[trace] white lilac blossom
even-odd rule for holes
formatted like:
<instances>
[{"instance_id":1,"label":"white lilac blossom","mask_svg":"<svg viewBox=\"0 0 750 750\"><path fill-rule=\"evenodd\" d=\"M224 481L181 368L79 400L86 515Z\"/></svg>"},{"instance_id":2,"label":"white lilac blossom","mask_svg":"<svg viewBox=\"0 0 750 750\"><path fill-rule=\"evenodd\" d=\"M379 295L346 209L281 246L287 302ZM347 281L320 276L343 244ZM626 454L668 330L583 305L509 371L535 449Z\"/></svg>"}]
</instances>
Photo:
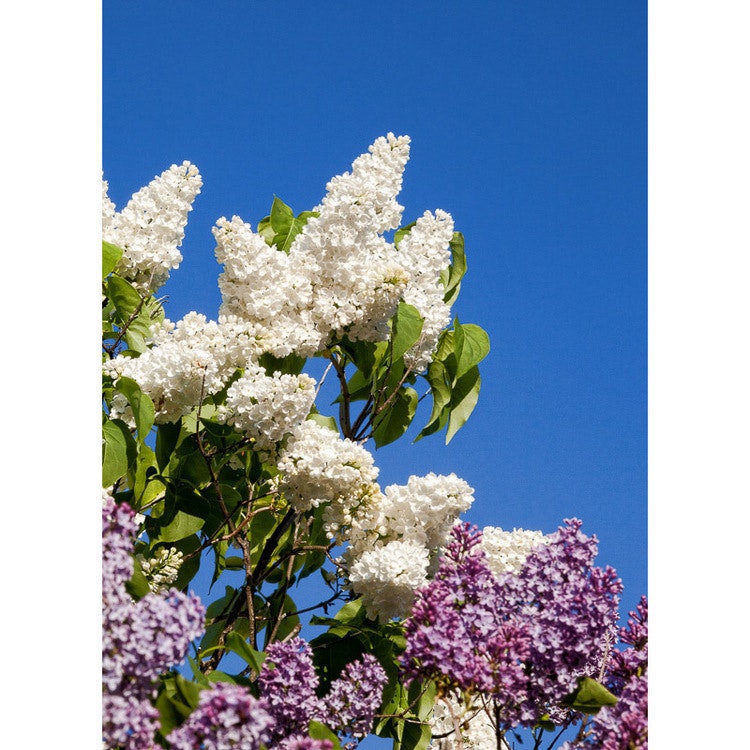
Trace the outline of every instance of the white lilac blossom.
<instances>
[{"instance_id":1,"label":"white lilac blossom","mask_svg":"<svg viewBox=\"0 0 750 750\"><path fill-rule=\"evenodd\" d=\"M403 208L396 202L409 152L409 137L389 135L377 139L367 152L354 160L351 171L333 178L322 201L288 248L288 253L267 244L263 237L237 216L219 219L214 230L217 260L225 266L219 281L222 298L220 316L245 324L262 350L279 357L294 353L307 357L325 348L334 337L348 336L352 340L385 340L389 334L389 322L401 298L414 305L425 319L421 341L406 355L413 369L422 370L430 360L440 330L449 322L448 308L442 301L441 269L448 267L453 226L450 216L442 211L426 212L397 250L382 234L399 226Z\"/></svg>"},{"instance_id":2,"label":"white lilac blossom","mask_svg":"<svg viewBox=\"0 0 750 750\"><path fill-rule=\"evenodd\" d=\"M387 621L395 617L406 617L412 604L416 590L427 583L427 574L429 559L429 552L420 542L406 541L394 541L362 552L348 567L348 578L351 589L360 596L369 618Z\"/></svg>"},{"instance_id":3,"label":"white lilac blossom","mask_svg":"<svg viewBox=\"0 0 750 750\"><path fill-rule=\"evenodd\" d=\"M105 365L105 372L115 380L122 376L133 378L156 405L155 423L174 422L198 406L202 398L220 391L237 368L249 370L244 381L235 386L225 411L227 420L259 439L263 429L256 420L258 409L245 408L257 384L252 365L263 352L281 357L294 353L307 357L323 349L333 338L346 335L353 340L384 340L390 335L389 322L401 298L416 307L424 319L422 338L406 355L407 365L418 371L425 369L432 355L440 332L449 322L449 310L442 300L441 272L450 262L449 244L453 231L452 219L445 211L425 212L397 248L381 234L398 226L403 208L396 202L409 152L409 139L388 134L352 163L352 171L331 179L321 205L294 239L288 253L272 247L239 218L219 219L214 230L217 260L225 266L219 280L222 299L218 323L192 311L176 324L166 320L152 331L151 347L138 357L119 355ZM173 166L136 195L119 215L103 186L102 215L104 238L123 248L124 254L116 270L139 287L152 291L162 284L181 258L178 249L190 206L202 183L196 168L186 162L181 167ZM112 416L133 424L129 407L120 394L112 402Z\"/></svg>"},{"instance_id":4,"label":"white lilac blossom","mask_svg":"<svg viewBox=\"0 0 750 750\"><path fill-rule=\"evenodd\" d=\"M383 501L380 507L379 527L386 527L387 538L417 541L431 550L437 551L448 541L451 529L460 515L470 507L473 501L473 488L456 474L440 475L431 472L424 476L410 476L406 485L390 485L385 489Z\"/></svg>"},{"instance_id":5,"label":"white lilac blossom","mask_svg":"<svg viewBox=\"0 0 750 750\"><path fill-rule=\"evenodd\" d=\"M419 341L404 355L405 363L415 371L422 372L433 358L440 333L450 322L450 306L443 301L445 290L440 277L441 271L449 266L450 258L449 244L453 236L453 219L446 211L437 210L434 215L429 211L419 218L406 237L399 242L398 258L410 271L411 275L403 294L403 301L417 308L424 321Z\"/></svg>"},{"instance_id":6,"label":"white lilac blossom","mask_svg":"<svg viewBox=\"0 0 750 750\"><path fill-rule=\"evenodd\" d=\"M250 225L235 216L230 221L222 216L212 231L217 244L215 251L218 262L225 266L219 277L219 286L222 297L219 320L233 324L236 329L246 328L260 350L281 358L293 352L308 355L316 352L320 344L320 334L315 330L310 312L313 293L312 278L304 264L294 263L287 254L268 245L260 235L252 231Z\"/></svg>"},{"instance_id":7,"label":"white lilac blossom","mask_svg":"<svg viewBox=\"0 0 750 750\"><path fill-rule=\"evenodd\" d=\"M458 700L450 695L445 695L436 702L430 721L432 736L430 747L434 750L496 750L497 746L496 732L481 702L475 699Z\"/></svg>"},{"instance_id":8,"label":"white lilac blossom","mask_svg":"<svg viewBox=\"0 0 750 750\"><path fill-rule=\"evenodd\" d=\"M316 395L316 381L306 374L295 375L276 373L269 377L264 368L249 362L241 376L231 384L227 391L226 403L218 408L217 418L233 426L253 439L256 447L262 450L270 450L308 416Z\"/></svg>"},{"instance_id":9,"label":"white lilac blossom","mask_svg":"<svg viewBox=\"0 0 750 750\"><path fill-rule=\"evenodd\" d=\"M102 231L103 239L121 248L124 252L114 271L142 290L153 292L165 283L171 270L178 267L182 259L179 248L184 237L184 229L192 204L202 185L202 180L197 168L185 160L181 166L173 165L132 196L127 205L118 213L114 204L107 194L108 184L103 180L102 189Z\"/></svg>"},{"instance_id":10,"label":"white lilac blossom","mask_svg":"<svg viewBox=\"0 0 750 750\"><path fill-rule=\"evenodd\" d=\"M378 471L371 453L350 439L341 439L337 433L311 420L305 420L294 429L281 453L277 466L281 474L279 487L296 510L303 512L324 503L334 503L337 507L336 523L345 523L347 515L363 501L371 496Z\"/></svg>"},{"instance_id":11,"label":"white lilac blossom","mask_svg":"<svg viewBox=\"0 0 750 750\"><path fill-rule=\"evenodd\" d=\"M155 552L153 556L147 559L142 554L136 557L147 580L150 590L157 594L164 594L176 580L183 561L183 553L174 547L160 547Z\"/></svg>"},{"instance_id":12,"label":"white lilac blossom","mask_svg":"<svg viewBox=\"0 0 750 750\"><path fill-rule=\"evenodd\" d=\"M506 531L499 527L487 526L483 528L480 546L485 554L485 562L493 573L497 576L503 573L520 571L527 557L538 544L545 544L549 542L549 538L540 531L527 530L514 528L513 531Z\"/></svg>"},{"instance_id":13,"label":"white lilac blossom","mask_svg":"<svg viewBox=\"0 0 750 750\"><path fill-rule=\"evenodd\" d=\"M133 539L138 527L133 511L125 504L116 504L111 496L106 496L102 508L103 553L102 572L102 664L103 708L102 727L104 747L128 750L151 750L154 743L154 732L158 727L158 712L153 706L159 675L182 661L191 642L203 633L205 610L197 597L171 589L163 596L151 593L136 601L132 601L124 586L134 573Z\"/></svg>"},{"instance_id":14,"label":"white lilac blossom","mask_svg":"<svg viewBox=\"0 0 750 750\"><path fill-rule=\"evenodd\" d=\"M382 237L382 233L398 227L403 209L395 200L402 186L402 174L409 156L409 137L379 137L366 153L354 160L351 171L333 178L326 187L328 192L316 210L320 216L310 218L290 248L290 259L307 267L319 292L313 297L312 316L324 344L331 331L358 340L382 340L388 336L387 320L393 315L409 274L396 257L394 246Z\"/></svg>"},{"instance_id":15,"label":"white lilac blossom","mask_svg":"<svg viewBox=\"0 0 750 750\"><path fill-rule=\"evenodd\" d=\"M175 324L167 319L159 326L152 328L152 347L143 352L139 357L131 357L121 354L104 364L104 371L116 381L119 377L133 378L154 403L156 423L174 422L200 404L205 397L220 390L234 371L234 367L228 356L226 335L216 322L206 320L206 316L195 312L191 312Z\"/></svg>"},{"instance_id":16,"label":"white lilac blossom","mask_svg":"<svg viewBox=\"0 0 750 750\"><path fill-rule=\"evenodd\" d=\"M449 538L450 531L461 513L468 509L473 501L473 488L454 474L438 475L431 472L425 476L411 476L405 485L390 485L382 492L375 492L352 512L345 533L338 536L349 542L342 561L346 569L350 588L364 599L369 617L387 619L406 616L416 589L426 583L428 577L436 568L440 551Z\"/></svg>"}]
</instances>

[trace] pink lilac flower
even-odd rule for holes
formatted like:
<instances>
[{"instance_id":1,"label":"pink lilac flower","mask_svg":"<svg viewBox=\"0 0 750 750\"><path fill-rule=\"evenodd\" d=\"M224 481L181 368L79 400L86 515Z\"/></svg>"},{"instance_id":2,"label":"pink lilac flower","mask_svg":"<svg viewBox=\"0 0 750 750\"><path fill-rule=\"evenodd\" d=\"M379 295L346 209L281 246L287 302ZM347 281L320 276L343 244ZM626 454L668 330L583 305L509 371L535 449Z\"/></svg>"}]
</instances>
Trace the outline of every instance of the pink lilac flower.
<instances>
[{"instance_id":1,"label":"pink lilac flower","mask_svg":"<svg viewBox=\"0 0 750 750\"><path fill-rule=\"evenodd\" d=\"M619 698L617 705L604 707L594 716L591 734L583 746L597 750L648 750L648 680L647 673L648 645L647 598L643 595L635 611L630 611L628 625L620 629L620 641L628 647L612 653L608 666L608 686Z\"/></svg>"},{"instance_id":2,"label":"pink lilac flower","mask_svg":"<svg viewBox=\"0 0 750 750\"><path fill-rule=\"evenodd\" d=\"M259 750L262 743L268 742L273 724L273 719L265 709L265 702L254 698L245 687L224 683L215 683L212 687L201 692L198 705L183 724L174 730L166 737L171 750L224 750L228 748L242 748L242 750Z\"/></svg>"},{"instance_id":3,"label":"pink lilac flower","mask_svg":"<svg viewBox=\"0 0 750 750\"><path fill-rule=\"evenodd\" d=\"M528 726L553 707L557 706L575 688L579 675L595 677L604 657L605 640L618 618L619 595L622 590L622 582L611 567L600 568L593 565L597 552L596 538L587 536L580 532L581 520L565 519L566 525L550 536L550 542L534 549L518 575L506 574L499 579L503 602L527 625L533 646L525 667L531 671L527 694L513 713Z\"/></svg>"},{"instance_id":4,"label":"pink lilac flower","mask_svg":"<svg viewBox=\"0 0 750 750\"><path fill-rule=\"evenodd\" d=\"M155 733L159 728L159 713L145 696L138 695L137 691L129 695L109 693L105 691L102 698L102 728L104 748L127 748L127 750L151 750L155 747L154 738Z\"/></svg>"},{"instance_id":5,"label":"pink lilac flower","mask_svg":"<svg viewBox=\"0 0 750 750\"><path fill-rule=\"evenodd\" d=\"M278 744L281 739L306 735L310 720L320 717L323 711L316 693L319 681L312 662L312 651L308 643L301 638L296 637L288 641L271 643L267 649L267 657L262 666L258 679L260 691L266 702L266 709L274 720L272 740Z\"/></svg>"},{"instance_id":6,"label":"pink lilac flower","mask_svg":"<svg viewBox=\"0 0 750 750\"><path fill-rule=\"evenodd\" d=\"M320 739L313 739L309 737L303 737L293 741L292 743L287 746L287 750L333 750L333 744L330 740Z\"/></svg>"},{"instance_id":7,"label":"pink lilac flower","mask_svg":"<svg viewBox=\"0 0 750 750\"><path fill-rule=\"evenodd\" d=\"M150 750L154 744L154 733L158 728L158 713L153 706L159 675L182 661L192 640L203 634L205 610L197 597L171 589L166 596L148 594L136 602L130 598L124 586L133 574L133 536L137 529L133 511L125 504L117 505L111 497L106 497L103 507L102 619L103 740L105 748L121 747L125 750Z\"/></svg>"},{"instance_id":8,"label":"pink lilac flower","mask_svg":"<svg viewBox=\"0 0 750 750\"><path fill-rule=\"evenodd\" d=\"M401 659L408 679L431 676L445 687L482 693L499 709L500 729L532 725L555 707L574 689L579 676L592 673L601 663L606 635L616 621L621 583L613 569L593 567L597 541L580 533L581 522L572 518L543 544L533 549L519 573L510 572L494 577L479 546L482 531L467 524L454 526L452 541L433 581L418 591L410 619L406 623L407 647Z\"/></svg>"},{"instance_id":9,"label":"pink lilac flower","mask_svg":"<svg viewBox=\"0 0 750 750\"><path fill-rule=\"evenodd\" d=\"M339 678L334 681L324 701L326 711L324 723L343 737L351 738L352 746L371 732L375 713L381 705L383 689L388 680L385 671L372 654L364 654L362 658L347 665Z\"/></svg>"}]
</instances>

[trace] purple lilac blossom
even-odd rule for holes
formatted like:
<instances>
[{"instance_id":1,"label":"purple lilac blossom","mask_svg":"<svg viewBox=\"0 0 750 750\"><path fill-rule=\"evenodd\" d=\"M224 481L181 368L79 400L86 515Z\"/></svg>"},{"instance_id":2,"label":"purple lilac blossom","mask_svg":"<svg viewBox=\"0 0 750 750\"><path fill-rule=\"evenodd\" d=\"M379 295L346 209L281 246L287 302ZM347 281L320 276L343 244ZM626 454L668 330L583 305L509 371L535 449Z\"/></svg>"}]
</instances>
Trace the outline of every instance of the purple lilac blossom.
<instances>
[{"instance_id":1,"label":"purple lilac blossom","mask_svg":"<svg viewBox=\"0 0 750 750\"><path fill-rule=\"evenodd\" d=\"M407 678L431 676L448 689L453 687L490 693L496 684L512 685L521 688L525 680L521 666L502 658L501 663L493 664L488 657L487 646L489 639L498 637L503 621L501 613L495 605L497 583L484 559L484 553L478 546L482 536L480 530L465 523L452 528L452 539L433 581L418 591L411 615L406 624L407 647L402 659ZM524 635L522 627L516 634L512 647L525 652ZM499 652L499 642L494 649Z\"/></svg>"},{"instance_id":2,"label":"purple lilac blossom","mask_svg":"<svg viewBox=\"0 0 750 750\"><path fill-rule=\"evenodd\" d=\"M309 737L302 737L292 741L292 743L287 745L287 750L333 750L333 744L330 740L322 739L313 739Z\"/></svg>"},{"instance_id":3,"label":"purple lilac blossom","mask_svg":"<svg viewBox=\"0 0 750 750\"><path fill-rule=\"evenodd\" d=\"M123 586L133 575L133 538L138 528L135 518L135 514L127 504L116 504L110 496L105 497L102 512L102 594L104 602L117 601L129 598Z\"/></svg>"},{"instance_id":4,"label":"purple lilac blossom","mask_svg":"<svg viewBox=\"0 0 750 750\"><path fill-rule=\"evenodd\" d=\"M454 526L451 542L433 581L418 591L410 619L406 623L407 648L401 659L408 679L431 676L445 688L484 693L500 711L501 728L533 725L574 689L578 676L591 675L601 663L605 639L616 621L621 583L612 568L593 568L597 541L580 533L581 522L572 518L543 544L533 549L520 572L493 576L480 549L481 531L466 523Z\"/></svg>"},{"instance_id":5,"label":"purple lilac blossom","mask_svg":"<svg viewBox=\"0 0 750 750\"><path fill-rule=\"evenodd\" d=\"M265 701L254 698L245 687L224 683L215 683L212 687L201 692L198 705L183 724L171 732L166 738L172 750L224 750L228 748L242 748L242 750L259 750L262 743L268 742L273 724L273 719L265 709Z\"/></svg>"},{"instance_id":6,"label":"purple lilac blossom","mask_svg":"<svg viewBox=\"0 0 750 750\"><path fill-rule=\"evenodd\" d=\"M272 739L276 746L281 747L280 740L298 739L306 734L310 721L319 718L324 711L316 694L319 681L312 662L312 651L308 643L301 638L296 637L285 642L275 642L267 647L267 657L262 666L258 679L261 694L266 702L266 709L274 720Z\"/></svg>"},{"instance_id":7,"label":"purple lilac blossom","mask_svg":"<svg viewBox=\"0 0 750 750\"><path fill-rule=\"evenodd\" d=\"M385 671L372 654L364 654L361 659L348 664L339 678L334 681L324 700L325 712L324 723L343 737L350 738L352 747L356 746L358 740L364 738L371 731L375 714L382 702L382 693L388 679Z\"/></svg>"},{"instance_id":8,"label":"purple lilac blossom","mask_svg":"<svg viewBox=\"0 0 750 750\"><path fill-rule=\"evenodd\" d=\"M575 688L578 677L585 675L596 677L605 655L606 639L618 618L619 595L623 584L612 567L599 568L593 565L597 552L597 540L580 533L581 521L577 519L565 519L566 525L551 535L549 544L539 546L530 554L518 575L506 574L498 580L506 602L528 626L533 646L525 667L531 671L527 697L518 707L518 715L531 724L543 713L558 705Z\"/></svg>"},{"instance_id":9,"label":"purple lilac blossom","mask_svg":"<svg viewBox=\"0 0 750 750\"><path fill-rule=\"evenodd\" d=\"M102 699L102 725L104 748L127 748L127 750L151 750L155 747L154 736L159 727L159 712L152 706L147 697L142 696L137 691L129 696L105 692Z\"/></svg>"},{"instance_id":10,"label":"purple lilac blossom","mask_svg":"<svg viewBox=\"0 0 750 750\"><path fill-rule=\"evenodd\" d=\"M148 750L154 746L154 733L158 727L158 713L152 704L160 674L182 661L192 640L203 634L205 610L198 598L172 589L165 596L149 594L136 602L131 599L124 586L133 574L133 536L137 530L133 510L125 504L117 504L108 496L103 504L102 620L103 739L105 748L121 747L127 750Z\"/></svg>"},{"instance_id":11,"label":"purple lilac blossom","mask_svg":"<svg viewBox=\"0 0 750 750\"><path fill-rule=\"evenodd\" d=\"M629 647L613 652L608 667L608 688L619 697L618 704L603 707L593 719L591 735L583 746L600 750L648 750L648 680L647 673L648 645L647 598L643 596L635 611L629 613L630 617L627 626L620 629L620 641Z\"/></svg>"}]
</instances>

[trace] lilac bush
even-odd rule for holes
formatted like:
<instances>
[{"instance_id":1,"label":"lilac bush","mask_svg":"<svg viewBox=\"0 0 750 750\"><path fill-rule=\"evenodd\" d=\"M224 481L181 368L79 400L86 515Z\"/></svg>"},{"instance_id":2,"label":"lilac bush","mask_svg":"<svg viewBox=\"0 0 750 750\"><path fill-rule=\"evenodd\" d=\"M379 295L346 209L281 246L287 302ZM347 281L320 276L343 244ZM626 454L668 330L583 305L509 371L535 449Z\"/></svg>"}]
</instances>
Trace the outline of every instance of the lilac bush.
<instances>
[{"instance_id":1,"label":"lilac bush","mask_svg":"<svg viewBox=\"0 0 750 750\"><path fill-rule=\"evenodd\" d=\"M428 474L382 488L369 440L379 449L406 434L424 397L433 401L418 439L445 430L446 445L467 420L481 389L479 365L491 348L484 329L451 317L466 268L463 237L445 210L426 211L404 227L398 198L411 139L388 133L328 183L319 206L297 214L278 198L254 228L238 216L218 218L213 231L221 300L217 321L194 310L171 322L155 293L179 264L187 216L204 183L196 166L184 161L159 175L118 212L102 184L103 454L102 674L104 750L350 750L373 731L405 750L506 747L509 731L581 723L577 746L615 750L646 747L646 599L619 636L626 649L614 648L621 582L612 568L595 567L596 540L581 533L581 521L570 519L553 534L489 526L484 532L459 520L472 504L474 489L455 474ZM299 636L303 613L343 604L332 616L312 619L327 630L309 643ZM295 602L297 587L316 573L328 589L312 607ZM188 587L199 571L221 593L205 608ZM316 402L328 372L339 416L328 416ZM327 367L318 381L305 369L312 358ZM237 675L225 671L229 655L244 661ZM177 670L192 645L189 674ZM324 694L319 673L331 684ZM577 712L594 707L590 719Z\"/></svg>"},{"instance_id":2,"label":"lilac bush","mask_svg":"<svg viewBox=\"0 0 750 750\"><path fill-rule=\"evenodd\" d=\"M407 646L401 661L409 679L433 678L445 692L453 690L484 694L492 703L500 731L518 726L529 727L555 712L583 675L595 676L604 658L606 637L616 622L621 583L613 569L593 567L597 541L580 533L581 522L570 518L546 543L533 548L519 573L492 575L480 546L481 530L464 523L453 528L453 538L434 580L418 591L411 618L406 621Z\"/></svg>"}]
</instances>

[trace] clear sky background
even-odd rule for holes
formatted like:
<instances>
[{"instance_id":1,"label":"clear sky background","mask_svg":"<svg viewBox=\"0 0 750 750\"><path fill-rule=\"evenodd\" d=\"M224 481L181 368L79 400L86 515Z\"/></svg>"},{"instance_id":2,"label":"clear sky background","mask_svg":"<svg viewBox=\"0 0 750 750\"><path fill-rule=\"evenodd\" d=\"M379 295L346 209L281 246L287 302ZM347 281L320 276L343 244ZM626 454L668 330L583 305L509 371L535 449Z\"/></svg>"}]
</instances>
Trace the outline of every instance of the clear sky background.
<instances>
[{"instance_id":1,"label":"clear sky background","mask_svg":"<svg viewBox=\"0 0 750 750\"><path fill-rule=\"evenodd\" d=\"M648 202L646 198L646 3L597 3L363 3L107 2L5 4L0 12L0 58L3 74L3 296L4 543L0 549L5 615L0 621L7 675L13 684L4 736L13 744L100 746L99 505L99 440L97 291L101 169L118 205L173 162L194 160L206 181L188 225L183 264L169 286L171 318L194 308L212 317L219 303L210 227L219 216L237 213L253 224L268 211L274 192L299 211L320 200L325 183L388 129L413 137L402 197L406 221L437 206L451 212L466 237L470 267L457 313L489 330L493 345L476 414L447 450L437 438L377 455L384 482L401 482L411 473L456 471L477 489L469 517L477 523L550 530L573 513L601 540L600 561L616 566L626 583L625 606L630 608L648 583L651 605L651 733L658 747L694 743L707 709L723 712L708 728L712 745L730 747L738 741L735 717L745 706L748 495L748 191L750 117L747 108L748 8L740 1L648 4ZM646 352L648 348L648 566L646 562ZM648 225L648 339L646 335L646 231Z\"/></svg>"},{"instance_id":2,"label":"clear sky background","mask_svg":"<svg viewBox=\"0 0 750 750\"><path fill-rule=\"evenodd\" d=\"M167 315L174 320L194 309L215 320L220 302L211 228L220 216L238 215L255 226L277 195L299 212L320 202L328 179L345 171L375 138L390 131L411 136L412 150L400 198L406 223L435 207L449 211L465 236L468 270L454 314L487 330L493 349L482 365L483 388L474 415L447 448L442 434L411 445L404 439L376 452L381 484L405 483L410 474L455 472L475 488L475 503L464 518L478 524L554 531L567 517L581 517L584 531L600 538L599 564L612 564L624 580L623 615L647 592L647 3L382 2L378 3L123 2L103 3L103 171L118 210L138 189L171 164L189 160L199 167L205 184L191 211L182 248L184 261L165 288ZM415 436L430 414L422 414L408 435Z\"/></svg>"}]
</instances>

